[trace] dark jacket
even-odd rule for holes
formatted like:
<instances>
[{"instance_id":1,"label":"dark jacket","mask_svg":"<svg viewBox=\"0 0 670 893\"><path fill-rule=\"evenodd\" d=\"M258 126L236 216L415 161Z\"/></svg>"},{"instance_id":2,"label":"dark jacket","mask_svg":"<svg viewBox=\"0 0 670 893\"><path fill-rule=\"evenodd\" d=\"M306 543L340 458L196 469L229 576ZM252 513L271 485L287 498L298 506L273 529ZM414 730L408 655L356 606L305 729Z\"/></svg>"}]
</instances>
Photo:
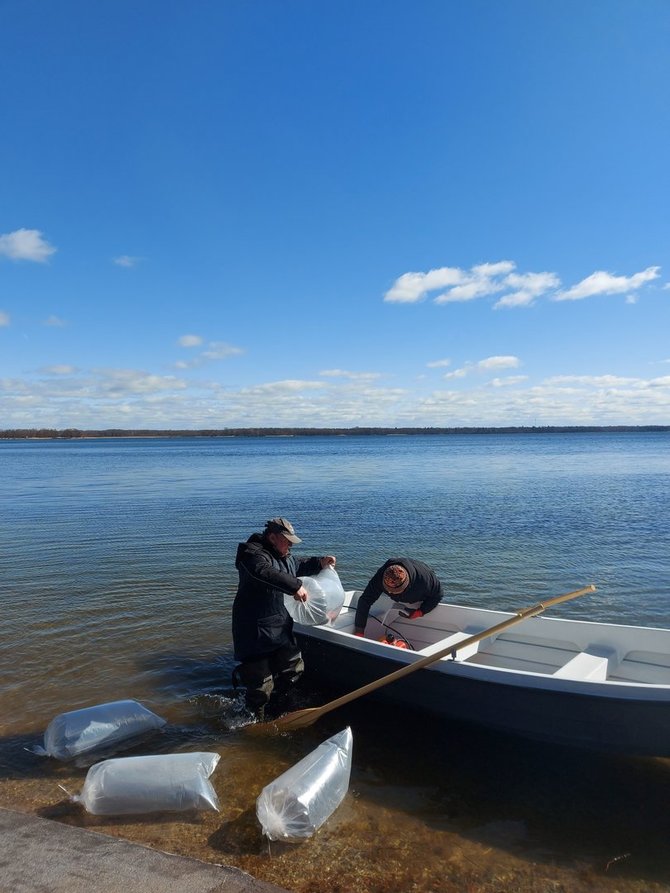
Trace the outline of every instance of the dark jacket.
<instances>
[{"instance_id":1,"label":"dark jacket","mask_svg":"<svg viewBox=\"0 0 670 893\"><path fill-rule=\"evenodd\" d=\"M409 583L404 592L397 596L389 596L396 602L409 605L419 603L419 607L424 614L433 610L440 601L443 595L441 583L429 566L418 560L401 557L389 559L378 569L367 585L358 601L355 619L355 628L364 629L366 625L371 606L384 592L382 581L384 572L388 566L396 564L402 565L409 573Z\"/></svg>"},{"instance_id":2,"label":"dark jacket","mask_svg":"<svg viewBox=\"0 0 670 893\"><path fill-rule=\"evenodd\" d=\"M235 658L241 661L252 660L269 654L284 646L298 647L293 632L293 622L284 605L284 594L294 595L302 585L299 576L317 574L321 569L321 560L317 557L299 559L290 554L282 558L261 533L255 533L245 542L238 545L235 563L239 573L239 584L233 607L232 624Z\"/></svg>"}]
</instances>

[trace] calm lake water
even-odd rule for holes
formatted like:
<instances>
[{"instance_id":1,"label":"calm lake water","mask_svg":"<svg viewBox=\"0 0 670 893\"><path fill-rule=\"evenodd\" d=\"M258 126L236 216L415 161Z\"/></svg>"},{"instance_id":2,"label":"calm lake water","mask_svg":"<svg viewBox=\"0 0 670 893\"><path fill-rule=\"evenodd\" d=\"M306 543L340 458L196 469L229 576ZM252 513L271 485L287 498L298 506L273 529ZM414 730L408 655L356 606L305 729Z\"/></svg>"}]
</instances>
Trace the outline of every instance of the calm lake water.
<instances>
[{"instance_id":1,"label":"calm lake water","mask_svg":"<svg viewBox=\"0 0 670 893\"><path fill-rule=\"evenodd\" d=\"M335 711L313 728L272 740L251 740L222 720L234 705L230 620L237 578L233 563L236 545L278 513L291 519L304 541L299 554L336 554L344 588L361 588L380 563L395 553L418 557L432 565L445 585L448 601L513 610L594 582L598 592L555 609L555 615L667 627L670 615L670 433L583 434L240 438L110 439L56 442L0 441L0 737L0 803L217 862L228 862L295 891L421 891L670 890L669 761L625 761L557 750L462 729L428 729L422 717L390 715L371 701ZM169 720L168 732L137 753L207 748L223 754L214 780L223 806L220 814L128 821L95 818L65 800L57 784L79 791L87 768L62 765L27 753L53 716L68 709L133 696ZM346 723L354 730L354 765L350 794L328 825L304 845L267 848L254 817L255 798L265 784ZM316 704L329 698L326 691L311 693Z\"/></svg>"}]
</instances>

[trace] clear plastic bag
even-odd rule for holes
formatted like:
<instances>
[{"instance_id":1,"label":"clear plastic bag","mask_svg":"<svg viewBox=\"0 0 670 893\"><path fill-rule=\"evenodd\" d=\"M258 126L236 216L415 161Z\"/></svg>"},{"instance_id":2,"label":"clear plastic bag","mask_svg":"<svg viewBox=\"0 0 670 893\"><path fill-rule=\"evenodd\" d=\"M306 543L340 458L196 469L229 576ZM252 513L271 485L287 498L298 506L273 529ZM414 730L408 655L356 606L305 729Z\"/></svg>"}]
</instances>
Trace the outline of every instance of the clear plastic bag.
<instances>
[{"instance_id":1,"label":"clear plastic bag","mask_svg":"<svg viewBox=\"0 0 670 893\"><path fill-rule=\"evenodd\" d=\"M217 753L197 752L109 759L96 764L89 769L81 794L71 796L72 801L82 803L87 811L96 815L112 815L139 814L158 811L181 811L193 809L219 810L218 797L209 779L221 757Z\"/></svg>"},{"instance_id":2,"label":"clear plastic bag","mask_svg":"<svg viewBox=\"0 0 670 893\"><path fill-rule=\"evenodd\" d=\"M302 603L289 595L285 595L285 605L290 615L294 621L305 625L320 625L328 622L332 623L339 613L344 602L345 594L338 575L334 568L326 567L316 575L302 577L302 583L308 594L308 600Z\"/></svg>"},{"instance_id":3,"label":"clear plastic bag","mask_svg":"<svg viewBox=\"0 0 670 893\"><path fill-rule=\"evenodd\" d=\"M353 738L351 728L347 728L330 738L264 788L257 799L256 812L264 834L271 840L294 842L310 837L330 816L341 803L348 789L351 770Z\"/></svg>"},{"instance_id":4,"label":"clear plastic bag","mask_svg":"<svg viewBox=\"0 0 670 893\"><path fill-rule=\"evenodd\" d=\"M167 722L135 700L123 700L93 706L60 714L51 721L44 735L44 748L34 748L35 753L46 755L62 760L67 760L88 752L103 748L107 749L120 742L140 736L163 727Z\"/></svg>"},{"instance_id":5,"label":"clear plastic bag","mask_svg":"<svg viewBox=\"0 0 670 893\"><path fill-rule=\"evenodd\" d=\"M345 600L345 593L337 571L332 566L328 566L313 578L320 586L324 593L326 601L326 611L328 620L331 624L338 616Z\"/></svg>"},{"instance_id":6,"label":"clear plastic bag","mask_svg":"<svg viewBox=\"0 0 670 893\"><path fill-rule=\"evenodd\" d=\"M295 599L292 595L285 595L285 605L288 612L295 622L306 625L319 625L328 621L326 595L315 577L302 577L302 583L308 594L307 600L303 602Z\"/></svg>"}]
</instances>

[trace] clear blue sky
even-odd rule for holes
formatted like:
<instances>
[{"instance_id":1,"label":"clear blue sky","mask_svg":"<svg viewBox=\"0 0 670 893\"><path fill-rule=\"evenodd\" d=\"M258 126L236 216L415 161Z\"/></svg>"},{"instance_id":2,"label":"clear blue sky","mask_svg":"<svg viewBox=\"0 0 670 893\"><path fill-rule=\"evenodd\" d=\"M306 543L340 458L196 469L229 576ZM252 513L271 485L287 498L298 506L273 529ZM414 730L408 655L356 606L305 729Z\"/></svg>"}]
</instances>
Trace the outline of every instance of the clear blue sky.
<instances>
[{"instance_id":1,"label":"clear blue sky","mask_svg":"<svg viewBox=\"0 0 670 893\"><path fill-rule=\"evenodd\" d=\"M670 4L665 0L111 0L0 0L0 427L185 428L248 426L670 424Z\"/></svg>"}]
</instances>

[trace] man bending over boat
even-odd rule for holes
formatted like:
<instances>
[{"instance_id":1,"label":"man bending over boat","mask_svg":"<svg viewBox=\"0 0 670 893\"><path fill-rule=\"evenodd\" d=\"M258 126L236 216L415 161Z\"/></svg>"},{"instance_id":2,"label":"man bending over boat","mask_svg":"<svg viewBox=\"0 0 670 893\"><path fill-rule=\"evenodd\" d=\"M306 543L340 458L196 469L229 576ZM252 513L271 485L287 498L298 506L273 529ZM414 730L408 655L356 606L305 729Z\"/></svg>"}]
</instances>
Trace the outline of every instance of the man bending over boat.
<instances>
[{"instance_id":1,"label":"man bending over boat","mask_svg":"<svg viewBox=\"0 0 670 893\"><path fill-rule=\"evenodd\" d=\"M235 563L239 573L239 584L233 607L232 627L235 657L240 663L233 673L246 689L246 705L262 721L265 717L265 709L274 691L278 695L287 693L291 685L297 681L304 670L304 665L293 631L293 621L285 607L284 598L287 594L299 601L307 601L308 595L299 576L317 574L322 568L335 565L336 557L328 556L299 559L290 554L291 546L301 542L289 520L279 517L268 520L262 533L255 533L245 542L238 545Z\"/></svg>"},{"instance_id":2,"label":"man bending over boat","mask_svg":"<svg viewBox=\"0 0 670 893\"><path fill-rule=\"evenodd\" d=\"M393 600L403 605L405 609L401 613L405 618L416 619L432 611L442 598L442 589L441 582L429 566L419 560L404 558L390 558L376 572L370 580L358 601L355 619L355 635L363 636L371 606L384 592Z\"/></svg>"}]
</instances>

